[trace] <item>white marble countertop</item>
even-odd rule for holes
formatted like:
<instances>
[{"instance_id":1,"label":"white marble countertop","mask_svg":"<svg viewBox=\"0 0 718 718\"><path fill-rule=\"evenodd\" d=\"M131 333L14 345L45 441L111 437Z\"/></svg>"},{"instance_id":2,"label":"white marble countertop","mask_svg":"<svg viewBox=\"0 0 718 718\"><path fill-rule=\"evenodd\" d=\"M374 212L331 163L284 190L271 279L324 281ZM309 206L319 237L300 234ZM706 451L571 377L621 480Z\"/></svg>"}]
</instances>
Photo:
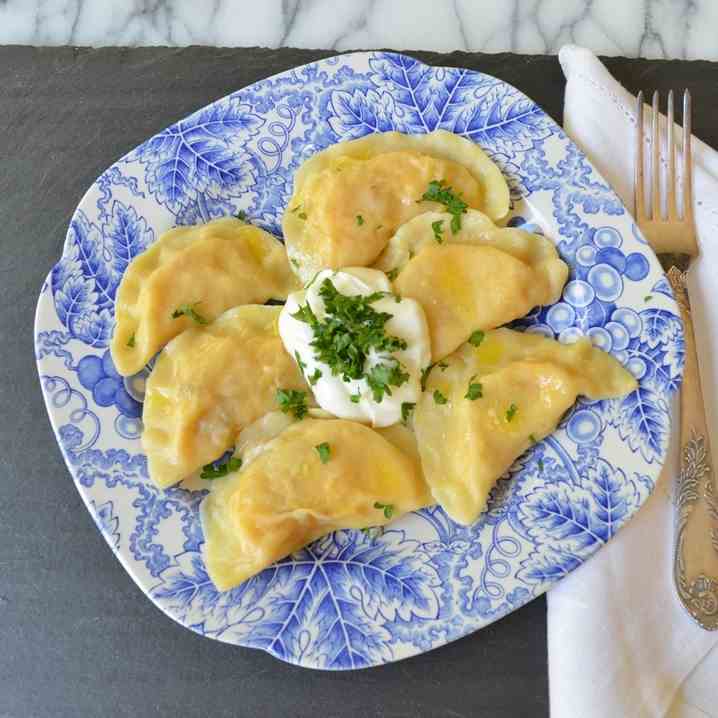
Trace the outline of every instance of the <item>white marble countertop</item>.
<instances>
[{"instance_id":1,"label":"white marble countertop","mask_svg":"<svg viewBox=\"0 0 718 718\"><path fill-rule=\"evenodd\" d=\"M0 0L0 44L108 46L127 45L291 46L341 50L381 48L446 51L459 50L495 52L556 53L562 44L574 41L602 54L654 58L718 59L718 2L714 0Z\"/></svg>"}]
</instances>

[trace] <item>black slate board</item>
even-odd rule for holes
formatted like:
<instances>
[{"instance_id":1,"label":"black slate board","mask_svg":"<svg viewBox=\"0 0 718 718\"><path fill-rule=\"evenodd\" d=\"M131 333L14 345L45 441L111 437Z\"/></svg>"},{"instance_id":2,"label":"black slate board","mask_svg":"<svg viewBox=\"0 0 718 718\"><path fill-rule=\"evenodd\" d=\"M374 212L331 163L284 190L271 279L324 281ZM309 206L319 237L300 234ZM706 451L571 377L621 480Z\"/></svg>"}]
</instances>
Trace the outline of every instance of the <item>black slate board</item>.
<instances>
[{"instance_id":1,"label":"black slate board","mask_svg":"<svg viewBox=\"0 0 718 718\"><path fill-rule=\"evenodd\" d=\"M190 48L100 49L0 47L0 446L0 718L103 716L323 716L435 717L442 716L540 717L548 714L545 606L543 597L483 631L432 652L397 664L351 673L319 673L288 666L260 652L228 646L195 635L163 616L142 594L111 553L82 504L55 444L43 406L33 358L32 325L37 294L48 271L58 258L70 216L86 187L113 161L153 133L212 100L269 75L334 53L330 51ZM717 146L718 131L712 110L718 103L718 63L610 59L608 68L632 90L688 86L695 94L695 133ZM484 70L518 86L560 121L564 82L556 57L412 52L425 62Z\"/></svg>"}]
</instances>

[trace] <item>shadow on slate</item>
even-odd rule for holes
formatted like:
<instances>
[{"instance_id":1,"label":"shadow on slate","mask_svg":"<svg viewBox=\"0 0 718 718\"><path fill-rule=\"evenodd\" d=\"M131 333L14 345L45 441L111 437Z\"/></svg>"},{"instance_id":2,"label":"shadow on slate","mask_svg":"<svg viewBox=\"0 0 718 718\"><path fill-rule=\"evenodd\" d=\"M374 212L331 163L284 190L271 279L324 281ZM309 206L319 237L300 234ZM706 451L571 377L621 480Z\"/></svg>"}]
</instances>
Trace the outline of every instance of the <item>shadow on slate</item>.
<instances>
[{"instance_id":1,"label":"shadow on slate","mask_svg":"<svg viewBox=\"0 0 718 718\"><path fill-rule=\"evenodd\" d=\"M56 447L42 401L33 359L32 324L37 296L45 276L59 256L69 219L82 194L101 171L148 136L211 101L252 82L303 63L332 55L332 51L188 48L100 49L0 47L0 367L0 482L0 714L3 718L105 716L348 716L406 718L445 716L538 717L548 715L548 697L544 598L539 599L492 626L438 650L395 664L353 673L320 673L288 666L261 652L224 645L195 635L166 618L145 598L111 553L82 504ZM631 90L688 86L695 94L695 132L711 144L718 144L718 133L708 108L718 104L718 64L610 59L609 67ZM412 53L426 62L482 70L518 86L560 121L564 82L554 56Z\"/></svg>"}]
</instances>

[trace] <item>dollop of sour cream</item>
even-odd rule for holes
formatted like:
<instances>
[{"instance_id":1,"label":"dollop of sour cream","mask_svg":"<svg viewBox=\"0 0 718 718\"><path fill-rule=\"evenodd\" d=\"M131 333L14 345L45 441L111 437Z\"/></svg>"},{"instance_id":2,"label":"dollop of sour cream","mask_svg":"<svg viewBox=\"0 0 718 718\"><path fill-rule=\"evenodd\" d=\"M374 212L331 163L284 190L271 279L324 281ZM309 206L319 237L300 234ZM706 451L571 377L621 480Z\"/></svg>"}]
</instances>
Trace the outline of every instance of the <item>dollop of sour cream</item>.
<instances>
[{"instance_id":1,"label":"dollop of sour cream","mask_svg":"<svg viewBox=\"0 0 718 718\"><path fill-rule=\"evenodd\" d=\"M338 271L322 270L303 290L290 294L278 320L279 333L287 351L305 365L302 369L307 379L321 374L312 387L315 398L321 408L340 418L369 423L376 427L389 426L402 420L402 404L416 404L421 392L421 372L431 361L428 326L423 309L417 301L392 295L391 283L382 271L366 268L346 268ZM398 361L410 378L399 386L391 385L380 401L375 400L374 395L365 378L344 381L341 375L334 375L328 364L317 359L311 343L315 336L309 324L294 317L300 307L308 304L318 321L322 321L327 315L325 304L320 294L322 284L328 277L337 291L346 296L369 295L376 292L387 292L385 296L372 303L371 307L378 312L392 315L384 325L384 333L406 341L406 348L389 353L377 353L372 349L366 358L365 371L377 364Z\"/></svg>"}]
</instances>

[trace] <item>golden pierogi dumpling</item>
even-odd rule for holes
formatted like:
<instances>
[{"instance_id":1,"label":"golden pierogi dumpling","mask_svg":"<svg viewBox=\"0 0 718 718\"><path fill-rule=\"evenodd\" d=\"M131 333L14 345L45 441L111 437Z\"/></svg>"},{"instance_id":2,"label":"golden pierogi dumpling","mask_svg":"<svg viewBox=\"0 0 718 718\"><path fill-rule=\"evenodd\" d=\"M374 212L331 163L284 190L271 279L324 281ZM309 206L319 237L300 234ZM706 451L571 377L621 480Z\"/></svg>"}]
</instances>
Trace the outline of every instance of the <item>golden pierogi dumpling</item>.
<instances>
[{"instance_id":1,"label":"golden pierogi dumpling","mask_svg":"<svg viewBox=\"0 0 718 718\"><path fill-rule=\"evenodd\" d=\"M553 244L545 237L514 228L498 228L488 225L484 214L472 212L467 214L460 230L453 234L450 229L450 215L433 213L417 217L402 227L392 239L380 262L382 269L399 271L393 284L398 294L418 301L424 309L429 327L432 346L432 360L436 361L450 353L467 340L473 331L491 329L523 316L536 306L554 303L559 299L568 275L568 267L559 257ZM436 237L440 226L437 222L442 222L442 237Z\"/></svg>"},{"instance_id":2,"label":"golden pierogi dumpling","mask_svg":"<svg viewBox=\"0 0 718 718\"><path fill-rule=\"evenodd\" d=\"M492 233L501 231L485 213L470 208L462 217L461 226L455 233L451 228L452 215L446 212L433 211L422 213L400 226L390 239L386 247L372 267L387 273L398 275L405 265L424 248L436 244L450 243L469 244L486 243L486 238Z\"/></svg>"},{"instance_id":3,"label":"golden pierogi dumpling","mask_svg":"<svg viewBox=\"0 0 718 718\"><path fill-rule=\"evenodd\" d=\"M487 332L478 347L467 344L445 359L446 369L432 369L424 392L414 411L414 424L425 477L435 499L453 519L463 524L474 522L485 507L490 492L496 481L530 445L554 431L563 413L571 407L579 395L600 399L625 395L636 388L635 378L611 356L593 347L587 338L568 346L540 336L503 329Z\"/></svg>"},{"instance_id":4,"label":"golden pierogi dumpling","mask_svg":"<svg viewBox=\"0 0 718 718\"><path fill-rule=\"evenodd\" d=\"M559 259L554 244L545 237L514 227L497 227L485 213L469 209L462 217L461 227L456 231L451 230L452 215L446 212L425 212L399 227L373 266L381 271L398 275L408 262L427 247L444 243L492 246L509 253L527 263L535 266L543 263L547 265L546 270L553 273L552 279L557 286L563 287L567 274L567 266Z\"/></svg>"},{"instance_id":5,"label":"golden pierogi dumpling","mask_svg":"<svg viewBox=\"0 0 718 718\"><path fill-rule=\"evenodd\" d=\"M111 344L113 361L120 375L130 375L141 370L150 358L170 340L191 326L213 320L228 308L242 304L263 303L270 299L285 299L288 294L298 288L298 283L290 268L282 243L267 232L233 218L222 218L203 225L176 228L164 234L146 251L132 260L126 270L117 292L116 305L116 324Z\"/></svg>"},{"instance_id":6,"label":"golden pierogi dumpling","mask_svg":"<svg viewBox=\"0 0 718 718\"><path fill-rule=\"evenodd\" d=\"M442 209L442 203L421 200L432 187L450 191L467 206L481 210L495 220L508 212L508 187L499 169L477 145L467 139L446 131L439 130L425 135L405 135L397 132L379 133L332 146L312 157L301 166L295 176L294 192L283 217L283 230L288 252L296 271L307 282L319 269L352 266L368 266L374 262L398 227L413 217L431 209Z\"/></svg>"},{"instance_id":7,"label":"golden pierogi dumpling","mask_svg":"<svg viewBox=\"0 0 718 718\"><path fill-rule=\"evenodd\" d=\"M255 457L257 453L266 449L272 440L291 425L301 421L291 413L284 413L280 411L273 411L263 416L242 430L237 438L235 446L235 457L241 457L246 464ZM413 462L417 472L421 473L421 462L415 434L404 424L394 424L386 427L373 427L373 431L377 433L402 452ZM314 407L308 407L307 416L313 419L337 419L332 414L320 408Z\"/></svg>"},{"instance_id":8,"label":"golden pierogi dumpling","mask_svg":"<svg viewBox=\"0 0 718 718\"><path fill-rule=\"evenodd\" d=\"M294 359L284 349L276 327L280 307L247 305L230 309L209 325L190 328L170 342L160 354L147 381L143 415L142 443L147 457L150 477L159 487L167 487L181 480L215 459L232 446L239 431L277 406L277 390L282 389L308 392L308 388Z\"/></svg>"},{"instance_id":9,"label":"golden pierogi dumpling","mask_svg":"<svg viewBox=\"0 0 718 718\"><path fill-rule=\"evenodd\" d=\"M210 494L201 505L202 526L205 539L203 554L209 576L220 591L230 589L310 542L334 530L381 525L430 503L431 499L416 461L376 431L358 423L344 420L306 418L290 425L273 436L270 428L268 443L260 446L254 437L251 451L243 455L244 464L239 471L212 482Z\"/></svg>"}]
</instances>

